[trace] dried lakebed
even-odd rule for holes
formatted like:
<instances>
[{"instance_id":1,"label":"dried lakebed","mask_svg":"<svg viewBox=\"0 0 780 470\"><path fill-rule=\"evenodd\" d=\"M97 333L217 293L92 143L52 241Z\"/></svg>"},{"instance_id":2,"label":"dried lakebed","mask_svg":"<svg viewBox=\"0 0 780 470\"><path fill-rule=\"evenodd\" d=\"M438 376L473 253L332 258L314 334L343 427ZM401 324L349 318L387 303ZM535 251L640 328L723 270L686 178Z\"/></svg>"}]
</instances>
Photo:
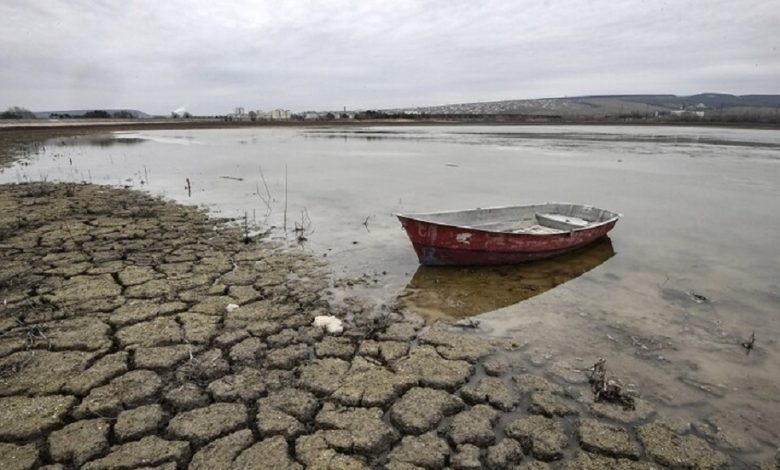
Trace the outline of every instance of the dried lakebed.
<instances>
[{"instance_id":1,"label":"dried lakebed","mask_svg":"<svg viewBox=\"0 0 780 470\"><path fill-rule=\"evenodd\" d=\"M395 313L386 316L354 315L341 335L330 335L311 325L314 316L332 313L321 296L329 281L321 265L305 253L287 251L260 239L245 243L241 232L192 208L176 205L133 191L90 185L36 183L0 186L0 440L0 467L5 469L54 468L114 469L385 468L537 468L730 468L747 466L740 457L687 423L657 415L650 403L638 398L635 411L593 401L584 373L559 364L538 370L510 341L489 341ZM763 468L777 468L777 461L763 462Z\"/></svg>"}]
</instances>

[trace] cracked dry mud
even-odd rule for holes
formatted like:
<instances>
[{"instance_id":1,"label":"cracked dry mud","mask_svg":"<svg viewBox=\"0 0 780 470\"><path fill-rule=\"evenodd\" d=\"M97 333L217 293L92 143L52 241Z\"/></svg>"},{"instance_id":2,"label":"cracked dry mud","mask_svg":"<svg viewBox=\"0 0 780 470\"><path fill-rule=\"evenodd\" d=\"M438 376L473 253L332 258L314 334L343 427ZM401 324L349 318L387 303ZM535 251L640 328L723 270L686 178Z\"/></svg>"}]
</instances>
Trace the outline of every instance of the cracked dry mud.
<instances>
[{"instance_id":1,"label":"cracked dry mud","mask_svg":"<svg viewBox=\"0 0 780 470\"><path fill-rule=\"evenodd\" d=\"M367 313L349 322L343 335L333 337L312 326L314 316L332 312L320 295L328 285L328 275L311 257L298 251L286 251L264 240L243 243L242 234L195 209L164 202L136 192L89 185L25 184L0 186L0 468L183 469L540 468L729 468L740 463L690 427L677 428L658 418L649 404L633 414L588 402L585 386L558 383L542 370L532 370L518 353L505 350L503 344L430 326L393 312L387 322L374 322Z\"/></svg>"}]
</instances>

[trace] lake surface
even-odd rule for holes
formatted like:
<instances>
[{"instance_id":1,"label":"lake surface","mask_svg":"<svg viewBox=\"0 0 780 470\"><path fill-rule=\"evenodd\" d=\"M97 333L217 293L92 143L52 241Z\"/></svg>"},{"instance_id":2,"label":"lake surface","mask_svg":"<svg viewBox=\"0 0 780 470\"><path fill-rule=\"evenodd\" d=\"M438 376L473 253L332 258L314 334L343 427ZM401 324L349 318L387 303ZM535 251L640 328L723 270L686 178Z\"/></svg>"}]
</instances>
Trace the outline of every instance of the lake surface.
<instances>
[{"instance_id":1,"label":"lake surface","mask_svg":"<svg viewBox=\"0 0 780 470\"><path fill-rule=\"evenodd\" d=\"M206 206L216 215L244 218L295 245L295 226L303 226L304 246L331 262L336 285L378 305L398 299L402 306L431 318L477 315L485 334L516 336L536 363L585 369L604 356L609 368L663 408L700 422L706 432L738 428L728 439L750 451L762 452L780 443L780 132L767 130L610 126L413 126L401 127L148 131L50 140L40 152L0 172L1 183L33 180L84 181L134 187L186 203ZM431 211L532 203L550 201L590 204L624 214L608 238L590 248L559 259L519 267L435 269L418 267L416 256L393 213ZM756 348L749 356L739 344L756 332Z\"/></svg>"}]
</instances>

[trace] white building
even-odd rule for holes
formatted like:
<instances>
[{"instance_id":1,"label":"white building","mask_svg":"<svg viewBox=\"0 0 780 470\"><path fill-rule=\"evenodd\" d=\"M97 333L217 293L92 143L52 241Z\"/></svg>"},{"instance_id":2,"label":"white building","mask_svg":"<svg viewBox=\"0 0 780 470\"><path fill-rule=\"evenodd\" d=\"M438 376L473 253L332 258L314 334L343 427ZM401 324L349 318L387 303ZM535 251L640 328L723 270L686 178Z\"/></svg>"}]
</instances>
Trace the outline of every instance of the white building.
<instances>
[{"instance_id":1,"label":"white building","mask_svg":"<svg viewBox=\"0 0 780 470\"><path fill-rule=\"evenodd\" d=\"M279 109L274 109L271 113L271 119L274 120L287 120L291 119L293 113L289 110Z\"/></svg>"}]
</instances>

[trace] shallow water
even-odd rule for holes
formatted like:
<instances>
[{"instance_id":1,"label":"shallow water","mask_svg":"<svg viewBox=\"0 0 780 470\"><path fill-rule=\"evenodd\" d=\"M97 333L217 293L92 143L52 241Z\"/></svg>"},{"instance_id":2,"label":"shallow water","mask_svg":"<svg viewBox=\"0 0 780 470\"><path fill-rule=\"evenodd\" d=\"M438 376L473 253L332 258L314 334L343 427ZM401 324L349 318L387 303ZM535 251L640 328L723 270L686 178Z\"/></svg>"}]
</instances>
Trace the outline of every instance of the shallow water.
<instances>
[{"instance_id":1,"label":"shallow water","mask_svg":"<svg viewBox=\"0 0 780 470\"><path fill-rule=\"evenodd\" d=\"M526 350L540 363L563 360L584 369L604 355L614 373L627 378L646 396L693 419L740 429L733 440L750 450L765 450L780 443L780 281L780 132L763 130L601 126L460 126L456 127L419 127L215 130L122 132L100 137L55 139L24 163L0 171L0 182L35 180L86 181L136 187L186 203L205 205L219 215L247 218L263 226L284 226L285 170L287 175L287 238L293 241L295 225L305 225L306 247L328 258L337 277L362 278L361 293L380 303L399 297L403 305L430 317L460 317L479 313L480 325L487 334L512 334L527 343ZM418 267L414 252L392 213L522 204L549 201L585 203L625 214L606 241L563 258L519 267L435 269ZM756 349L748 356L739 345L756 331ZM272 236L285 236L278 227Z\"/></svg>"}]
</instances>

